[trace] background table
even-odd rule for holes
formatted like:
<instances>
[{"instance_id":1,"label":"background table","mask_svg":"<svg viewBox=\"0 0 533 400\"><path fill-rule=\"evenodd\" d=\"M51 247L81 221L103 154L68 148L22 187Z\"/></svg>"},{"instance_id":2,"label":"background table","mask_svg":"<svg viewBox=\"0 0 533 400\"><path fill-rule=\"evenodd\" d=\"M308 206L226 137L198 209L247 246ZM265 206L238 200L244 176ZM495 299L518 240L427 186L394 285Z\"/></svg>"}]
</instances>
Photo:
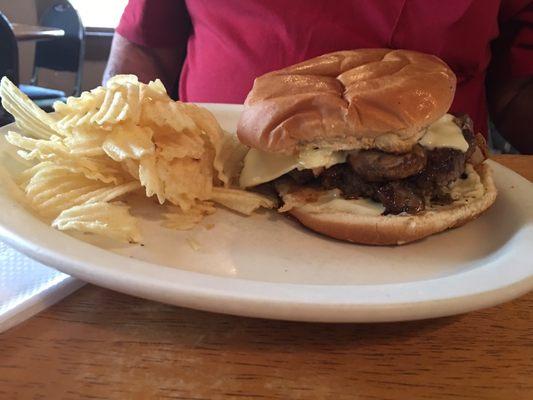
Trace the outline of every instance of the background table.
<instances>
[{"instance_id":1,"label":"background table","mask_svg":"<svg viewBox=\"0 0 533 400\"><path fill-rule=\"evenodd\" d=\"M533 399L533 293L496 307L459 316L414 322L382 324L311 324L261 320L213 314L174 307L136 298L88 285L56 305L23 324L0 335L0 399L64 398L119 399L214 399L218 398L301 399ZM495 159L533 180L533 156L500 156Z\"/></svg>"},{"instance_id":2,"label":"background table","mask_svg":"<svg viewBox=\"0 0 533 400\"><path fill-rule=\"evenodd\" d=\"M15 37L18 41L41 40L46 40L58 38L64 36L65 34L64 30L55 28L39 26L25 25L27 24L12 23L11 26L14 33Z\"/></svg>"}]
</instances>

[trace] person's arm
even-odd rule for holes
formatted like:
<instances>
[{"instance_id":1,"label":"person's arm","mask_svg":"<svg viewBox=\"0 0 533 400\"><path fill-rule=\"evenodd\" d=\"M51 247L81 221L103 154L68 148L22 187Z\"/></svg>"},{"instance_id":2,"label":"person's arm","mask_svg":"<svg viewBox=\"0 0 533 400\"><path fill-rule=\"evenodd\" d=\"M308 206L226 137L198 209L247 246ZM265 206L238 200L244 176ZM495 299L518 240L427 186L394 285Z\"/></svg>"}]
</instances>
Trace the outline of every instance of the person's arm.
<instances>
[{"instance_id":1,"label":"person's arm","mask_svg":"<svg viewBox=\"0 0 533 400\"><path fill-rule=\"evenodd\" d=\"M528 154L533 154L533 11L533 3L529 0L507 0L502 2L501 17L501 35L495 42L493 48L493 59L487 81L487 98L491 117L499 133L519 151Z\"/></svg>"},{"instance_id":2,"label":"person's arm","mask_svg":"<svg viewBox=\"0 0 533 400\"><path fill-rule=\"evenodd\" d=\"M118 33L115 33L112 44L110 56L103 77L103 83L113 76L119 74L134 74L138 76L141 81L146 83L157 78L161 79L167 88L172 88L177 79L181 67L180 62L183 58L183 48L178 47L158 48L153 48L133 43L129 40Z\"/></svg>"},{"instance_id":3,"label":"person's arm","mask_svg":"<svg viewBox=\"0 0 533 400\"><path fill-rule=\"evenodd\" d=\"M109 60L103 78L104 83L113 75L128 73L137 75L141 81L146 82L158 78L162 80L170 93L175 88L184 58L191 27L190 19L184 0L129 0L114 36Z\"/></svg>"}]
</instances>

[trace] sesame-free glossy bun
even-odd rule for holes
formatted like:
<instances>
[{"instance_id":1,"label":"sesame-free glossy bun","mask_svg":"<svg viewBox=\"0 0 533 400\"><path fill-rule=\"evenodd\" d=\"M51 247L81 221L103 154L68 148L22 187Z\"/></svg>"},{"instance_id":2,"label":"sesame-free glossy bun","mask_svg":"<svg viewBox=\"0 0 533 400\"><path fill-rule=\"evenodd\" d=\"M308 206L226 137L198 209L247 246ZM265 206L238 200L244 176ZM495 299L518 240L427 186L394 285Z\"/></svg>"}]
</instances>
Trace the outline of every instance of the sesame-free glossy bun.
<instances>
[{"instance_id":1,"label":"sesame-free glossy bun","mask_svg":"<svg viewBox=\"0 0 533 400\"><path fill-rule=\"evenodd\" d=\"M320 56L280 70L268 73L256 79L247 99L238 125L237 134L242 143L264 151L292 154L311 148L321 148L334 150L368 148L376 148L390 152L407 152L423 133L423 129L447 112L453 99L456 85L456 77L449 67L437 57L413 51L382 49L361 49L350 51L341 51Z\"/></svg>"},{"instance_id":2,"label":"sesame-free glossy bun","mask_svg":"<svg viewBox=\"0 0 533 400\"><path fill-rule=\"evenodd\" d=\"M335 212L334 210L321 213L313 213L305 211L297 207L292 209L288 212L299 220L301 224L319 233L338 239L355 243L375 245L397 245L409 243L448 229L463 225L476 218L490 207L495 201L497 194L490 169L485 163L478 167L478 173L485 190L484 195L467 203L453 203L448 206L426 211L416 215L398 215L374 216L362 215L341 211Z\"/></svg>"}]
</instances>

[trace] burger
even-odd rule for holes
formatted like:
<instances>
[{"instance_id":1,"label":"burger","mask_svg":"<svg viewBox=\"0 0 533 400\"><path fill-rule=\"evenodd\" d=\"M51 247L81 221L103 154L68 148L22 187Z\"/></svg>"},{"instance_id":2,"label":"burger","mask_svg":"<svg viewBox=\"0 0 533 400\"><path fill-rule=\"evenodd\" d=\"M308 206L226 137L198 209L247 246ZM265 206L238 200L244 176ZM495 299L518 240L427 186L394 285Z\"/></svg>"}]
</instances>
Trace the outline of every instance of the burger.
<instances>
[{"instance_id":1,"label":"burger","mask_svg":"<svg viewBox=\"0 0 533 400\"><path fill-rule=\"evenodd\" d=\"M274 190L280 201L279 211L290 214L308 228L325 235L350 242L375 245L395 245L408 243L466 223L477 217L493 204L497 194L489 168L486 164L487 150L483 136L474 134L472 120L466 115L453 115L448 113L456 89L456 77L450 68L438 57L413 51L384 49L362 49L329 53L258 77L246 99L237 130L238 139L250 148L245 157L239 180L241 187L257 190Z\"/></svg>"}]
</instances>

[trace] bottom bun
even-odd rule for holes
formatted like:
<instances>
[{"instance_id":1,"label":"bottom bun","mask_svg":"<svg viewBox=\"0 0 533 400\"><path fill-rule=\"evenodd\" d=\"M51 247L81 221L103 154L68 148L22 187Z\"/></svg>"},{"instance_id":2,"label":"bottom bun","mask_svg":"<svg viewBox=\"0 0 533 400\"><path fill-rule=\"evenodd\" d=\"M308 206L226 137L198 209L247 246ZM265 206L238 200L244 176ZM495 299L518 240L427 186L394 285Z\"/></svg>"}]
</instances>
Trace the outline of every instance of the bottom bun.
<instances>
[{"instance_id":1,"label":"bottom bun","mask_svg":"<svg viewBox=\"0 0 533 400\"><path fill-rule=\"evenodd\" d=\"M436 206L422 213L415 215L361 215L342 211L314 212L303 211L301 207L292 208L289 212L305 226L319 233L338 239L355 243L374 245L399 245L409 243L448 229L460 226L476 218L493 204L497 195L490 168L485 164L475 167L485 190L482 196L471 199L467 202L458 201L446 206Z\"/></svg>"}]
</instances>

